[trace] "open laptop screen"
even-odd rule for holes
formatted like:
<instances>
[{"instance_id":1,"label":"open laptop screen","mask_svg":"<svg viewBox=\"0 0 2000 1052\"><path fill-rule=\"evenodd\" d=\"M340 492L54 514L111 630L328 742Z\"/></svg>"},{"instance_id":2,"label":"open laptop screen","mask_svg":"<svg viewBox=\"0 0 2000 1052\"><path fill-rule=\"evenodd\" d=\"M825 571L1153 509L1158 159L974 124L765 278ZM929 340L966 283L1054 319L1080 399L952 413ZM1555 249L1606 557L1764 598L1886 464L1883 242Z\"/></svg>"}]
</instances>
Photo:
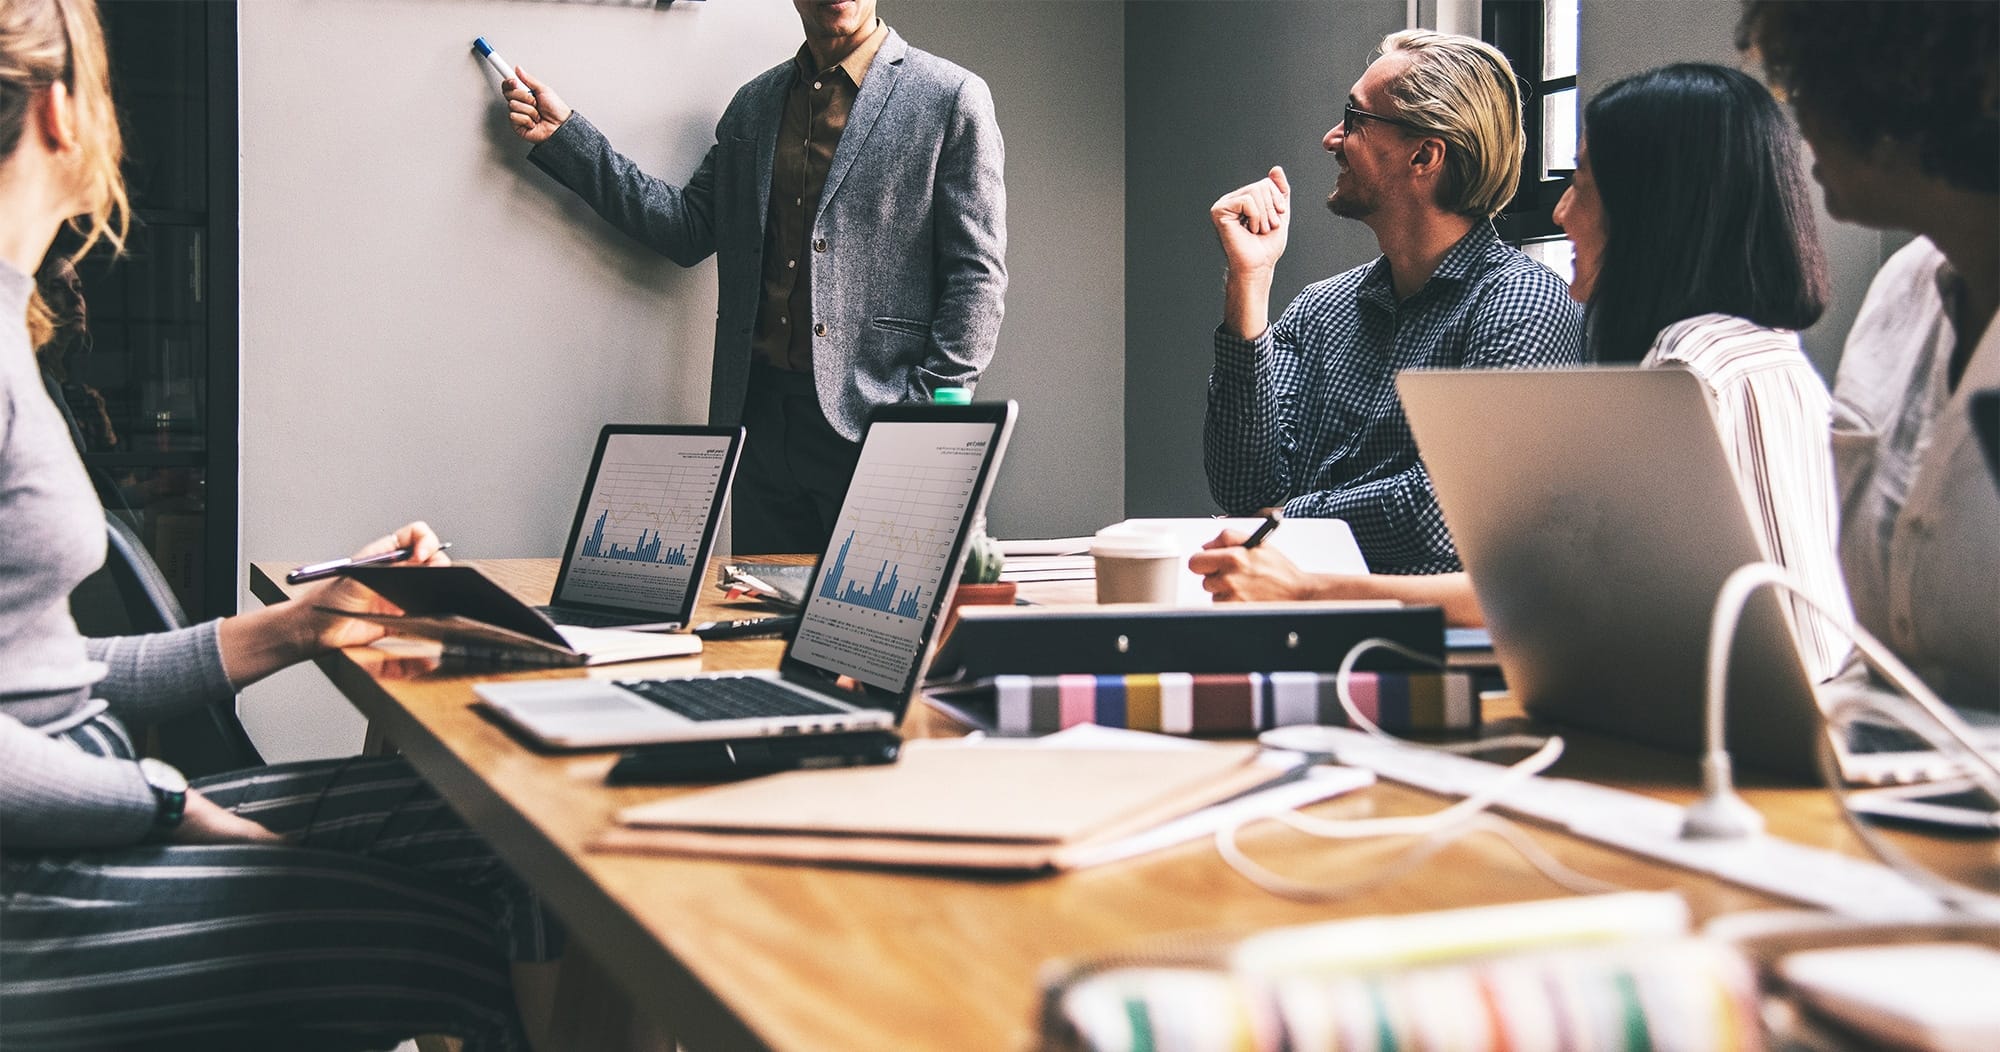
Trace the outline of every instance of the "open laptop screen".
<instances>
[{"instance_id":1,"label":"open laptop screen","mask_svg":"<svg viewBox=\"0 0 2000 1052\"><path fill-rule=\"evenodd\" d=\"M974 517L980 513L1011 422L1010 402L959 407L892 407L874 416L827 550L814 575L798 632L787 655L786 669L849 677L875 690L906 697L963 557L963 542Z\"/></svg>"},{"instance_id":2,"label":"open laptop screen","mask_svg":"<svg viewBox=\"0 0 2000 1052\"><path fill-rule=\"evenodd\" d=\"M735 428L612 426L601 433L554 593L555 604L611 612L637 612L662 620L687 622L735 466L741 431Z\"/></svg>"}]
</instances>

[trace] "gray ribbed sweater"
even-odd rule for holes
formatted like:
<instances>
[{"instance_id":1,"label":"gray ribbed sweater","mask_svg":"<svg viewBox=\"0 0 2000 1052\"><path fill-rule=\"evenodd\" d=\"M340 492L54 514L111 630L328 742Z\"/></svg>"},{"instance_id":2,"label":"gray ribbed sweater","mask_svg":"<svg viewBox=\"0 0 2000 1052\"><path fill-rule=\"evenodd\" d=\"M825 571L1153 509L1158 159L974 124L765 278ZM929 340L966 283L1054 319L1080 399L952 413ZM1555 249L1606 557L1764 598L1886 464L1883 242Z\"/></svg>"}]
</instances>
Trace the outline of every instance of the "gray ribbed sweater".
<instances>
[{"instance_id":1,"label":"gray ribbed sweater","mask_svg":"<svg viewBox=\"0 0 2000 1052\"><path fill-rule=\"evenodd\" d=\"M0 849L123 845L139 841L149 830L155 803L134 763L93 757L51 736L105 709L127 721L144 722L232 694L221 660L216 622L153 636L84 641L67 609L69 593L104 561L106 544L103 514L60 415L40 379L23 322L32 280L0 262Z\"/></svg>"}]
</instances>

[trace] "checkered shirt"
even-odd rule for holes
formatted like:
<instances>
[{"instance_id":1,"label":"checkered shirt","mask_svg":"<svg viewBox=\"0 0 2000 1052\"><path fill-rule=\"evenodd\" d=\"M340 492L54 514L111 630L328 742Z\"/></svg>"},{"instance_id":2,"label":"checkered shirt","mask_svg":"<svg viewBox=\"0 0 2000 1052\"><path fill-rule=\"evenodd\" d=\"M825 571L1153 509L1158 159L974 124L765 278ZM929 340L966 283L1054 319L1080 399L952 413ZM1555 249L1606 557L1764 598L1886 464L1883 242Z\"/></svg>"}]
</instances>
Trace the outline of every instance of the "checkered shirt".
<instances>
[{"instance_id":1,"label":"checkered shirt","mask_svg":"<svg viewBox=\"0 0 2000 1052\"><path fill-rule=\"evenodd\" d=\"M1394 387L1395 373L1407 368L1528 367L1576 364L1582 360L1582 313L1560 277L1500 241L1490 222L1480 223L1447 252L1428 281L1408 300L1396 302L1387 257L1308 286L1257 340L1244 340L1217 329L1204 432L1205 467L1212 495L1230 514L1250 514L1263 507L1280 504L1289 516L1339 518L1348 522L1371 569L1378 573L1423 574L1458 571L1461 567Z\"/></svg>"}]
</instances>

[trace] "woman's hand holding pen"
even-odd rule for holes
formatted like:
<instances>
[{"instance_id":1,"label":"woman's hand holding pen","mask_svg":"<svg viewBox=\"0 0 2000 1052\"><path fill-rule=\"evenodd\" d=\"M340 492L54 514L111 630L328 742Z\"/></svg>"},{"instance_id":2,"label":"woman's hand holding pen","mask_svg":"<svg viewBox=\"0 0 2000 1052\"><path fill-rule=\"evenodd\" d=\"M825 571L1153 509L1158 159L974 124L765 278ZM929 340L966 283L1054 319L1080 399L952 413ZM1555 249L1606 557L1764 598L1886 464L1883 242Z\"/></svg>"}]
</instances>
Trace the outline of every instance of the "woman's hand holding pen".
<instances>
[{"instance_id":1,"label":"woman's hand holding pen","mask_svg":"<svg viewBox=\"0 0 2000 1052\"><path fill-rule=\"evenodd\" d=\"M397 608L349 577L341 576L300 591L293 601L303 607L300 624L309 652L307 656L335 649L368 644L385 635L387 630L375 623L326 613L321 607L381 613L396 613ZM354 559L405 549L411 553L407 559L385 565L448 565L450 561L438 536L426 522L418 521L399 528L394 534L381 537L355 552Z\"/></svg>"},{"instance_id":2,"label":"woman's hand holding pen","mask_svg":"<svg viewBox=\"0 0 2000 1052\"><path fill-rule=\"evenodd\" d=\"M239 689L281 669L334 649L370 643L386 634L379 625L322 611L321 606L358 611L395 612L395 608L371 591L343 576L301 588L292 599L222 619L218 633L224 670L232 684ZM409 555L397 563L411 565L441 565L448 562L437 535L424 522L414 522L361 548L356 558L408 548Z\"/></svg>"},{"instance_id":3,"label":"woman's hand holding pen","mask_svg":"<svg viewBox=\"0 0 2000 1052\"><path fill-rule=\"evenodd\" d=\"M516 77L503 81L503 92L508 101L509 119L516 133L525 141L538 145L548 139L574 112L553 90L517 66Z\"/></svg>"},{"instance_id":4,"label":"woman's hand holding pen","mask_svg":"<svg viewBox=\"0 0 2000 1052\"><path fill-rule=\"evenodd\" d=\"M385 636L381 625L327 613L321 606L392 613L396 608L348 576L333 576L305 586L289 600L224 619L219 629L223 669L235 686L247 686L287 666L343 646L361 646ZM190 787L186 813L168 839L175 844L284 844L287 839L257 822L236 814ZM425 522L416 522L373 540L353 555L357 559L408 549L408 557L385 566L441 566L451 561L437 535Z\"/></svg>"}]
</instances>

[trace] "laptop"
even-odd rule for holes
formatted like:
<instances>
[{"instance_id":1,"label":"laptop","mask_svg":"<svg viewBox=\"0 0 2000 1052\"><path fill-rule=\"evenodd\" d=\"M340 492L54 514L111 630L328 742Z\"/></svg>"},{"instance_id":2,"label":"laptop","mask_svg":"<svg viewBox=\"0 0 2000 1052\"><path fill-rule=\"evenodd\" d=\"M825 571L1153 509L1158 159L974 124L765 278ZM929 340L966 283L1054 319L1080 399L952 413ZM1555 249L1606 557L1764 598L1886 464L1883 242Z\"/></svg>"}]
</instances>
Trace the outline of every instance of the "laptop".
<instances>
[{"instance_id":1,"label":"laptop","mask_svg":"<svg viewBox=\"0 0 2000 1052\"><path fill-rule=\"evenodd\" d=\"M971 527L981 518L1016 417L1012 401L955 406L919 404L883 407L872 413L853 476L827 548L817 563L797 630L777 671L712 673L625 681L570 679L475 684L474 690L500 718L542 744L563 748L611 747L661 742L892 729L899 723L930 657L931 645L961 570Z\"/></svg>"},{"instance_id":2,"label":"laptop","mask_svg":"<svg viewBox=\"0 0 2000 1052\"><path fill-rule=\"evenodd\" d=\"M1716 596L1733 570L1765 558L1726 457L1700 379L1684 369L1606 368L1553 370L1405 371L1397 379L1403 405L1450 531L1478 596L1508 688L1531 715L1686 752L1701 751L1708 639ZM1820 709L1777 595L1768 589L1757 592L1743 614L1730 664L1726 741L1738 763L1817 781L1815 750L1822 731Z\"/></svg>"},{"instance_id":3,"label":"laptop","mask_svg":"<svg viewBox=\"0 0 2000 1052\"><path fill-rule=\"evenodd\" d=\"M563 554L551 604L536 608L559 626L671 632L689 625L718 533L744 439L744 428L647 425L607 425L601 430Z\"/></svg>"}]
</instances>

